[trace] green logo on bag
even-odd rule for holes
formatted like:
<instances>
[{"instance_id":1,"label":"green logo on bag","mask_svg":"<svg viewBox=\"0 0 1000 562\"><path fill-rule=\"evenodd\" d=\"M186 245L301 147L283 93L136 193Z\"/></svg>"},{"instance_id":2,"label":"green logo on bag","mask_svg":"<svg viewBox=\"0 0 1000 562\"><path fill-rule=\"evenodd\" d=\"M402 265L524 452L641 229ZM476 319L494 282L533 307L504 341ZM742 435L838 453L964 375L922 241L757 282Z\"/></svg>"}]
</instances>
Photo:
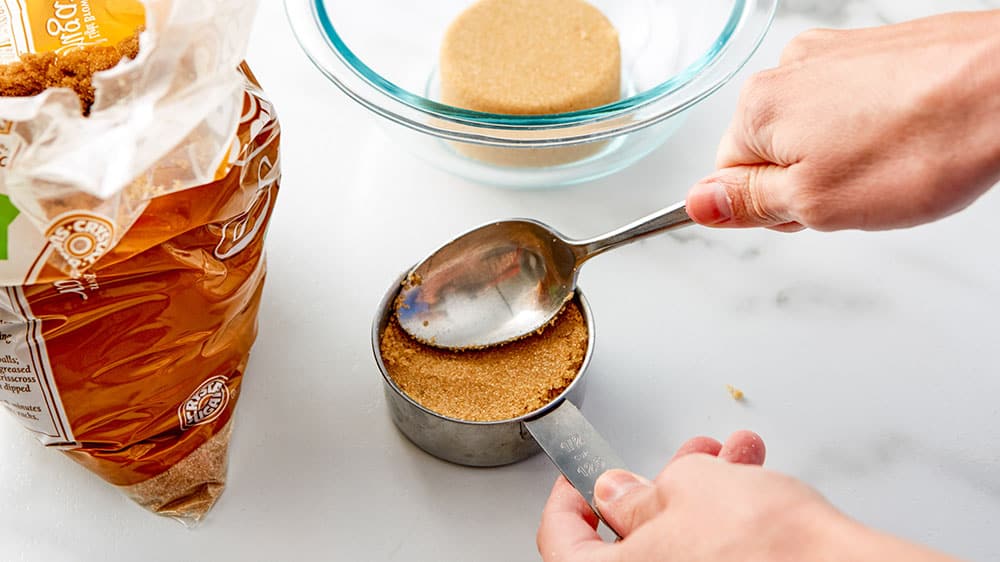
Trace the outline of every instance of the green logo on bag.
<instances>
[{"instance_id":1,"label":"green logo on bag","mask_svg":"<svg viewBox=\"0 0 1000 562\"><path fill-rule=\"evenodd\" d=\"M9 227L20 212L11 202L7 195L0 195L0 260L8 260L8 233Z\"/></svg>"}]
</instances>

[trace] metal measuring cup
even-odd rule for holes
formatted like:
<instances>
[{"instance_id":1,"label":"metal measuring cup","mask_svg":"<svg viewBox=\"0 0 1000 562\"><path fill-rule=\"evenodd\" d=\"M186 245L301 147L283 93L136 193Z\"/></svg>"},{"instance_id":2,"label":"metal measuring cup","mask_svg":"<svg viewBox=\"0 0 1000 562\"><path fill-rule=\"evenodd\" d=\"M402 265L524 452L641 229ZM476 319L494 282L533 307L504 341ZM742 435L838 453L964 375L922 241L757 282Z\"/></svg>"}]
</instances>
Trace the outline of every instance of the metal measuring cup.
<instances>
[{"instance_id":1,"label":"metal measuring cup","mask_svg":"<svg viewBox=\"0 0 1000 562\"><path fill-rule=\"evenodd\" d=\"M390 376L382 358L380 346L381 335L394 311L393 306L406 275L402 275L388 290L377 309L372 328L372 343L375 360L382 374L384 391L391 418L398 429L415 445L434 456L461 465L479 467L493 467L519 462L543 450L600 518L594 502L594 486L598 477L611 468L626 468L622 460L584 417L575 404L580 404L584 395L587 369L593 353L595 333L591 307L578 287L574 297L586 323L588 334L587 352L575 379L562 393L542 408L518 418L488 422L477 422L449 418L423 407L407 395Z\"/></svg>"}]
</instances>

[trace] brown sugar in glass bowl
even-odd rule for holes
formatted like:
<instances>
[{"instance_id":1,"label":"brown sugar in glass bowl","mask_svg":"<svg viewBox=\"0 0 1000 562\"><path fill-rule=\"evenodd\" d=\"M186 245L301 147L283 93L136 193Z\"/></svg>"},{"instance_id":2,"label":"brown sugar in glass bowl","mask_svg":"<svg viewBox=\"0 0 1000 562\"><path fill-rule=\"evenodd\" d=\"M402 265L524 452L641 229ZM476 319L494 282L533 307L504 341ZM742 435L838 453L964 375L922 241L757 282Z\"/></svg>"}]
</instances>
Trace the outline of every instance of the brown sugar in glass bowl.
<instances>
[{"instance_id":1,"label":"brown sugar in glass bowl","mask_svg":"<svg viewBox=\"0 0 1000 562\"><path fill-rule=\"evenodd\" d=\"M380 335L380 350L387 373L404 393L426 409L449 418L478 422L500 421L514 419L542 408L565 391L580 373L588 352L589 338L587 323L578 304L571 300L556 320L542 331L521 340L492 348L457 352L432 347L416 341L403 331L393 315Z\"/></svg>"},{"instance_id":2,"label":"brown sugar in glass bowl","mask_svg":"<svg viewBox=\"0 0 1000 562\"><path fill-rule=\"evenodd\" d=\"M479 0L456 18L449 27L442 43L440 56L441 98L443 102L456 107L494 114L519 115L561 114L593 108L618 101L621 93L621 54L617 31L602 12L584 0ZM600 151L607 143L599 142L549 149L508 149L456 143L452 147L468 157L501 166L552 166L576 161Z\"/></svg>"},{"instance_id":3,"label":"brown sugar in glass bowl","mask_svg":"<svg viewBox=\"0 0 1000 562\"><path fill-rule=\"evenodd\" d=\"M440 58L442 99L447 104L478 111L501 114L556 114L582 110L612 103L620 98L621 65L618 35L611 23L598 9L583 0L480 0L456 18L443 40Z\"/></svg>"},{"instance_id":4,"label":"brown sugar in glass bowl","mask_svg":"<svg viewBox=\"0 0 1000 562\"><path fill-rule=\"evenodd\" d=\"M619 37L622 99L610 104L570 113L534 115L510 115L478 112L447 102L441 60L443 39L450 25L474 0L455 2L416 2L393 0L286 0L289 23L304 52L327 80L378 118L399 145L445 171L477 182L504 187L553 189L605 176L635 164L680 129L684 117L736 74L761 42L777 8L778 0L706 0L698 2L656 2L585 0L606 15ZM598 153L558 165L549 165L548 158L538 165L497 165L492 158L470 157L467 148L523 150L569 149L606 142ZM373 33L373 22L385 21L390 13L393 26Z\"/></svg>"}]
</instances>

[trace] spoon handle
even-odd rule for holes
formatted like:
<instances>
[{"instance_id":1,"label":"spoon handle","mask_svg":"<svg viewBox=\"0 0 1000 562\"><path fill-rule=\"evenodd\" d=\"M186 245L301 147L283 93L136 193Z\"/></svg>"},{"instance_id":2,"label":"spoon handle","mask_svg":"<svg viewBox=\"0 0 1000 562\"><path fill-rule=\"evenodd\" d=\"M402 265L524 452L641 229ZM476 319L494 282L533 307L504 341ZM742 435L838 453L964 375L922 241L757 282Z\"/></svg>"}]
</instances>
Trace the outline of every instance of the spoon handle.
<instances>
[{"instance_id":1,"label":"spoon handle","mask_svg":"<svg viewBox=\"0 0 1000 562\"><path fill-rule=\"evenodd\" d=\"M694 223L687 213L685 202L680 202L609 233L595 238L574 242L579 251L578 258L578 264L604 252L627 244L645 237L690 225Z\"/></svg>"}]
</instances>

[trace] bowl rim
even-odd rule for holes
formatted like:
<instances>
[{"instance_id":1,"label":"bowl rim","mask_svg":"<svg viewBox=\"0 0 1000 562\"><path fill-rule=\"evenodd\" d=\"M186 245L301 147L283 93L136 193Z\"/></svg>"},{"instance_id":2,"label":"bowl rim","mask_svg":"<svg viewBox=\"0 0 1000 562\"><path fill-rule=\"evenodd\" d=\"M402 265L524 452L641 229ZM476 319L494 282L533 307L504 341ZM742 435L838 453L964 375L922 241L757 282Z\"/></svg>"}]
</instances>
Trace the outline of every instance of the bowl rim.
<instances>
[{"instance_id":1,"label":"bowl rim","mask_svg":"<svg viewBox=\"0 0 1000 562\"><path fill-rule=\"evenodd\" d=\"M610 104L575 112L543 115L506 115L481 112L459 108L431 100L396 85L367 66L340 37L323 0L285 0L286 13L297 41L316 68L347 95L368 109L400 125L445 139L492 146L523 147L560 146L608 139L652 125L683 111L706 98L731 79L756 51L773 22L778 0L735 0L722 30L710 47L683 70L654 87Z\"/></svg>"}]
</instances>

